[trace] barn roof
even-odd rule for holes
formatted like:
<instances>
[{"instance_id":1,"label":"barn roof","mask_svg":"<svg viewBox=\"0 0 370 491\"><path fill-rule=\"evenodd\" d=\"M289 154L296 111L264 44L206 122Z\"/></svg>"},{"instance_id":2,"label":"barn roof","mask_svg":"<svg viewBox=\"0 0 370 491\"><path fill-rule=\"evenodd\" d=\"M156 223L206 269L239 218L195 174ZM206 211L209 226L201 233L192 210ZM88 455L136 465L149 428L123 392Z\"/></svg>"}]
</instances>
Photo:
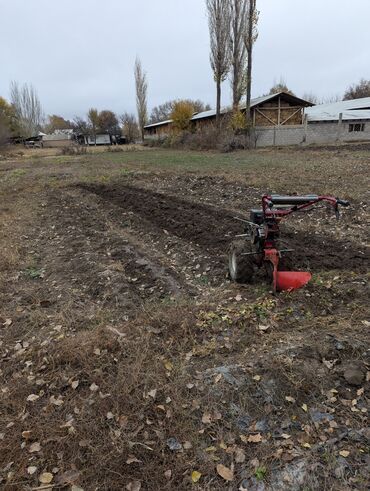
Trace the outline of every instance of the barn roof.
<instances>
[{"instance_id":1,"label":"barn roof","mask_svg":"<svg viewBox=\"0 0 370 491\"><path fill-rule=\"evenodd\" d=\"M306 109L306 113L308 117L308 121L338 121L341 113L343 120L353 120L370 119L370 97L351 100L319 105Z\"/></svg>"},{"instance_id":2,"label":"barn roof","mask_svg":"<svg viewBox=\"0 0 370 491\"><path fill-rule=\"evenodd\" d=\"M251 102L251 108L255 107L263 103L272 101L282 97L288 102L301 106L305 107L312 106L312 103L299 98L293 95L289 94L285 92L280 92L278 93L264 96L252 99ZM216 109L213 109L206 111L195 114L191 119L192 121L196 121L209 118L212 118L216 116ZM151 128L168 124L172 122L171 118L170 120L165 121L156 123L145 126L145 130ZM232 107L228 106L221 108L221 114L226 114L232 111ZM245 104L240 107L241 111L247 109Z\"/></svg>"},{"instance_id":3,"label":"barn roof","mask_svg":"<svg viewBox=\"0 0 370 491\"><path fill-rule=\"evenodd\" d=\"M305 107L312 106L312 103L309 102L292 95L285 92L280 92L278 93L259 97L251 100L251 108L258 106L263 103L272 101L282 97L287 101L297 105L300 105ZM197 114L191 119L195 121L200 119L204 119L216 116L216 111L215 109L207 111ZM221 109L221 115L229 112L233 109L230 107L225 107ZM247 109L245 104L239 107L243 110Z\"/></svg>"}]
</instances>

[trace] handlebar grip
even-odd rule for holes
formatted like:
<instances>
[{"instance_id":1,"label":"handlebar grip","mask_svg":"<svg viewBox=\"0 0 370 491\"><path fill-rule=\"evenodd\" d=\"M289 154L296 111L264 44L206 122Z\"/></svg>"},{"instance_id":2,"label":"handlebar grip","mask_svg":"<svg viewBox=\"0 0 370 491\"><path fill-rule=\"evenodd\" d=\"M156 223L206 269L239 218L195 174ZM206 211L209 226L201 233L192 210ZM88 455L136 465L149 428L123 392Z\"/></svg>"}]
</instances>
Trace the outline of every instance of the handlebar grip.
<instances>
[{"instance_id":1,"label":"handlebar grip","mask_svg":"<svg viewBox=\"0 0 370 491\"><path fill-rule=\"evenodd\" d=\"M337 198L337 204L345 207L349 207L350 206L350 202L345 200L340 200L342 199Z\"/></svg>"}]
</instances>

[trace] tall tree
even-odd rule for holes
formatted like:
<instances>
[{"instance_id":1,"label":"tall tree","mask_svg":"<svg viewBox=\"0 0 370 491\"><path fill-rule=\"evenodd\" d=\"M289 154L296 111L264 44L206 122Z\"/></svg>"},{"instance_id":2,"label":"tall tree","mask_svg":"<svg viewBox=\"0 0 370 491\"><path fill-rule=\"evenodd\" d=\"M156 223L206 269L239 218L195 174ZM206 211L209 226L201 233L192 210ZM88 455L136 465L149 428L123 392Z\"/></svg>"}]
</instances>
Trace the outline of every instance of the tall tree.
<instances>
[{"instance_id":1,"label":"tall tree","mask_svg":"<svg viewBox=\"0 0 370 491\"><path fill-rule=\"evenodd\" d=\"M236 111L246 90L246 82L247 76L246 72L247 66L247 54L245 41L246 35L246 31L248 24L248 0L230 0L231 14L230 48L231 54L231 83L233 103L233 109Z\"/></svg>"},{"instance_id":2,"label":"tall tree","mask_svg":"<svg viewBox=\"0 0 370 491\"><path fill-rule=\"evenodd\" d=\"M73 121L71 126L73 129L75 133L87 136L89 132L89 126L86 120L80 117L76 116Z\"/></svg>"},{"instance_id":3,"label":"tall tree","mask_svg":"<svg viewBox=\"0 0 370 491\"><path fill-rule=\"evenodd\" d=\"M120 117L120 121L122 125L122 133L126 138L129 143L135 142L135 141L139 136L139 130L137 122L135 115L131 113L125 112Z\"/></svg>"},{"instance_id":4,"label":"tall tree","mask_svg":"<svg viewBox=\"0 0 370 491\"><path fill-rule=\"evenodd\" d=\"M148 114L147 107L147 88L148 90L147 76L142 67L141 61L137 58L135 62L134 72L136 92L136 99L138 118L138 122L140 130L142 140L144 140L144 127L147 121Z\"/></svg>"},{"instance_id":5,"label":"tall tree","mask_svg":"<svg viewBox=\"0 0 370 491\"><path fill-rule=\"evenodd\" d=\"M230 67L230 30L231 10L229 0L206 0L210 39L210 62L216 84L216 119L219 124L220 119L221 101L221 84L227 77Z\"/></svg>"},{"instance_id":6,"label":"tall tree","mask_svg":"<svg viewBox=\"0 0 370 491\"><path fill-rule=\"evenodd\" d=\"M370 97L370 80L362 79L361 79L359 83L351 86L347 89L344 95L343 100L350 100L354 99Z\"/></svg>"},{"instance_id":7,"label":"tall tree","mask_svg":"<svg viewBox=\"0 0 370 491\"><path fill-rule=\"evenodd\" d=\"M95 147L96 145L96 139L97 131L99 123L99 113L97 109L95 108L90 108L88 112L88 119L94 139Z\"/></svg>"},{"instance_id":8,"label":"tall tree","mask_svg":"<svg viewBox=\"0 0 370 491\"><path fill-rule=\"evenodd\" d=\"M118 120L116 116L112 111L108 110L102 110L98 115L98 131L104 133L108 133L112 135L120 134L118 133L120 132L119 127Z\"/></svg>"},{"instance_id":9,"label":"tall tree","mask_svg":"<svg viewBox=\"0 0 370 491\"><path fill-rule=\"evenodd\" d=\"M21 87L18 82L12 81L10 86L11 102L14 108L16 118L23 137L29 137L35 135L40 130L43 119L43 112L40 100L35 89L32 85L25 84Z\"/></svg>"},{"instance_id":10,"label":"tall tree","mask_svg":"<svg viewBox=\"0 0 370 491\"><path fill-rule=\"evenodd\" d=\"M258 22L259 14L256 5L257 0L248 0L249 3L248 8L248 13L247 26L245 40L245 44L247 52L247 65L246 88L246 113L247 125L250 126L251 99L252 79L253 53L253 48L258 36L257 26Z\"/></svg>"}]
</instances>

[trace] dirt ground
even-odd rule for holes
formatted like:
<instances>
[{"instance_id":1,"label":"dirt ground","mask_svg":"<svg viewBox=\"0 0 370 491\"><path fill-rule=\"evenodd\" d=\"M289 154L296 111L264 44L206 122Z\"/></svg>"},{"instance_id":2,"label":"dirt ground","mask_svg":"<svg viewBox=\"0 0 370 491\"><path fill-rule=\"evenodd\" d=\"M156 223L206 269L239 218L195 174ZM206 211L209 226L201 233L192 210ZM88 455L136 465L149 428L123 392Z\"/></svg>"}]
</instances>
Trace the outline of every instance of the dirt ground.
<instances>
[{"instance_id":1,"label":"dirt ground","mask_svg":"<svg viewBox=\"0 0 370 491\"><path fill-rule=\"evenodd\" d=\"M0 161L0 425L0 488L6 490L54 489L89 490L274 490L364 490L370 487L369 427L368 422L370 375L369 338L369 243L370 153L366 145L347 148L258 150L227 155L147 149L65 156L45 153L12 154ZM234 217L248 218L249 209L258 207L263 192L332 194L351 201L338 222L327 207L289 218L282 227L282 244L290 249L293 269L310 271L314 278L304 289L274 296L265 274L258 274L252 284L239 285L229 282L226 264L228 246L243 227Z\"/></svg>"}]
</instances>

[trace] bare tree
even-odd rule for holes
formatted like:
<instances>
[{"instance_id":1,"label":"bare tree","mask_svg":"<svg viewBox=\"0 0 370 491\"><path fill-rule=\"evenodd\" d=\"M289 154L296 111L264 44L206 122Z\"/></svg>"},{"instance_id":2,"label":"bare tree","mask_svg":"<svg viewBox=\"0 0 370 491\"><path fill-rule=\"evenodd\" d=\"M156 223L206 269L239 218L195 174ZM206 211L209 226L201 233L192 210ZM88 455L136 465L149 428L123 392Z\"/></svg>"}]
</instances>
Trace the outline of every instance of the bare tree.
<instances>
[{"instance_id":1,"label":"bare tree","mask_svg":"<svg viewBox=\"0 0 370 491\"><path fill-rule=\"evenodd\" d=\"M173 110L175 106L180 100L171 100L153 108L151 112L150 123L155 123L163 121L170 119ZM184 99L182 102L187 102L193 106L194 112L198 113L210 110L211 106L202 102L201 100Z\"/></svg>"},{"instance_id":2,"label":"bare tree","mask_svg":"<svg viewBox=\"0 0 370 491\"><path fill-rule=\"evenodd\" d=\"M35 88L31 85L25 84L20 87L17 81L12 81L10 86L11 102L14 108L16 120L23 136L28 137L35 135L40 130L43 119L43 110Z\"/></svg>"},{"instance_id":3,"label":"bare tree","mask_svg":"<svg viewBox=\"0 0 370 491\"><path fill-rule=\"evenodd\" d=\"M344 95L343 100L349 100L370 97L370 80L362 79L361 79L359 83L348 87Z\"/></svg>"},{"instance_id":4,"label":"bare tree","mask_svg":"<svg viewBox=\"0 0 370 491\"><path fill-rule=\"evenodd\" d=\"M138 118L138 122L142 139L144 141L144 127L146 123L148 118L147 101L147 91L148 87L147 80L147 76L142 67L141 61L137 58L135 62L134 73L135 78L136 94L136 99Z\"/></svg>"},{"instance_id":5,"label":"bare tree","mask_svg":"<svg viewBox=\"0 0 370 491\"><path fill-rule=\"evenodd\" d=\"M239 104L246 90L246 84L247 54L245 41L246 35L246 31L248 23L248 0L230 0L231 14L230 48L231 64L231 83L233 103L233 108L235 112L238 108Z\"/></svg>"},{"instance_id":6,"label":"bare tree","mask_svg":"<svg viewBox=\"0 0 370 491\"><path fill-rule=\"evenodd\" d=\"M253 55L253 48L258 36L257 26L258 22L259 14L256 5L257 0L248 0L249 3L248 8L248 14L246 34L245 40L245 44L247 52L247 59L246 102L246 111L247 125L250 126L250 115L251 99L252 77Z\"/></svg>"},{"instance_id":7,"label":"bare tree","mask_svg":"<svg viewBox=\"0 0 370 491\"><path fill-rule=\"evenodd\" d=\"M231 10L229 0L206 0L210 39L210 62L216 84L217 97L216 104L216 119L218 123L220 119L221 103L221 84L227 77L230 67L230 30Z\"/></svg>"},{"instance_id":8,"label":"bare tree","mask_svg":"<svg viewBox=\"0 0 370 491\"><path fill-rule=\"evenodd\" d=\"M90 108L88 112L88 118L94 139L95 147L96 145L96 140L97 130L99 123L99 113L97 109L95 108Z\"/></svg>"},{"instance_id":9,"label":"bare tree","mask_svg":"<svg viewBox=\"0 0 370 491\"><path fill-rule=\"evenodd\" d=\"M139 134L139 130L137 121L135 115L131 113L126 112L120 116L120 121L122 125L122 133L126 138L129 143L134 142L138 138Z\"/></svg>"}]
</instances>

